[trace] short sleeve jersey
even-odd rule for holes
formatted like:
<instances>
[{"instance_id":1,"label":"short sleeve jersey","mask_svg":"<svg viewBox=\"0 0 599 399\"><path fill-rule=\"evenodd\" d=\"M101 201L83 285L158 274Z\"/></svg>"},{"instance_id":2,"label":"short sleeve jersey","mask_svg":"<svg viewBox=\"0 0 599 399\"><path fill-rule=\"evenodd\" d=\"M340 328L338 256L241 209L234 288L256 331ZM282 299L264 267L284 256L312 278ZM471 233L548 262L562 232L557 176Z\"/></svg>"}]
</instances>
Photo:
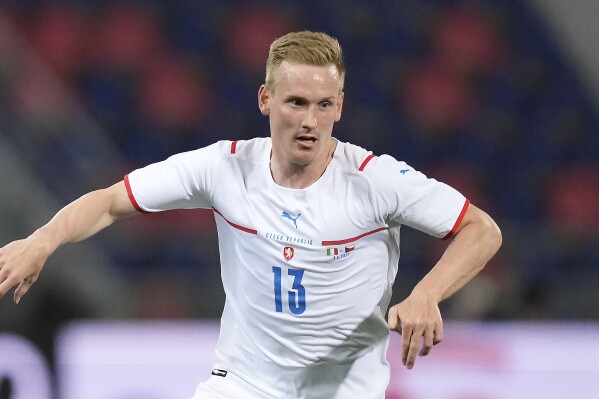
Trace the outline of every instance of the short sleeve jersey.
<instances>
[{"instance_id":1,"label":"short sleeve jersey","mask_svg":"<svg viewBox=\"0 0 599 399\"><path fill-rule=\"evenodd\" d=\"M142 213L184 208L212 208L217 222L222 279L226 297L216 352L218 366L231 371L273 397L303 397L303 369L330 364L347 364L374 350L377 366L388 367L385 356L389 333L384 317L388 307L399 261L400 226L406 225L440 238L448 238L455 232L468 206L468 199L447 185L430 178L388 155L377 156L355 145L338 141L333 158L320 178L306 189L292 189L279 186L273 181L269 166L271 147L270 137L243 141L221 141L204 148L172 156L166 160L134 171L124 178L132 204Z\"/></svg>"}]
</instances>

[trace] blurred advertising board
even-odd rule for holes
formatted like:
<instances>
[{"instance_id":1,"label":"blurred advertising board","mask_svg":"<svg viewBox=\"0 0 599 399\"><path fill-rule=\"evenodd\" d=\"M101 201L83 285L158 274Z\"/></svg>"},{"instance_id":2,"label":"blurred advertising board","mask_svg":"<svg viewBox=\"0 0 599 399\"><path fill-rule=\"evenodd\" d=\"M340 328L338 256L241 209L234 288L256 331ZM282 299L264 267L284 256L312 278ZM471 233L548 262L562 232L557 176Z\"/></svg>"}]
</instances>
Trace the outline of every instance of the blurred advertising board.
<instances>
[{"instance_id":1,"label":"blurred advertising board","mask_svg":"<svg viewBox=\"0 0 599 399\"><path fill-rule=\"evenodd\" d=\"M429 356L417 359L414 369L407 370L401 366L401 336L392 334L388 355L392 370L387 399L491 399L568 398L591 397L597 393L599 377L599 323L452 323L445 324L444 341L435 347ZM56 383L59 399L190 399L198 382L208 379L214 360L214 348L218 338L218 322L78 322L65 327L56 341ZM0 379L11 378L12 399L50 399L51 374L47 364L33 345L18 336L5 334L0 336Z\"/></svg>"}]
</instances>

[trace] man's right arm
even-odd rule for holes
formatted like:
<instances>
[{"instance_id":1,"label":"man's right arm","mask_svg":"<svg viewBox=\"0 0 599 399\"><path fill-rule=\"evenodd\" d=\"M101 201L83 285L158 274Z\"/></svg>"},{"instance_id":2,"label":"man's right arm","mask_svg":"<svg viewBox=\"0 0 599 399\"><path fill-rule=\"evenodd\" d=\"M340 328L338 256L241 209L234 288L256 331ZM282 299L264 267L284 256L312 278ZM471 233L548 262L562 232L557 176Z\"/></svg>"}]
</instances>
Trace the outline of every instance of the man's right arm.
<instances>
[{"instance_id":1,"label":"man's right arm","mask_svg":"<svg viewBox=\"0 0 599 399\"><path fill-rule=\"evenodd\" d=\"M48 257L61 245L81 241L97 233L119 219L133 215L137 212L129 199L125 184L121 181L110 187L88 193L64 207L47 223L25 239L14 241L0 249L0 299L11 289L18 284L14 294L14 299L17 304L20 299L37 279Z\"/></svg>"}]
</instances>

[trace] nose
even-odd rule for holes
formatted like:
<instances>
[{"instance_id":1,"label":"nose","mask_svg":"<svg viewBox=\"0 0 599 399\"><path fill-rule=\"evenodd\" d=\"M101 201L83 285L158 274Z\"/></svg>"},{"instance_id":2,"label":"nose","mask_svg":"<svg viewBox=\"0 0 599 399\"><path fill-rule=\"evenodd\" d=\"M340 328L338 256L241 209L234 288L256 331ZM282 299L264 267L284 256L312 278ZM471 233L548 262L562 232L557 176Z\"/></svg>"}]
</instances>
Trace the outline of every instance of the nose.
<instances>
[{"instance_id":1,"label":"nose","mask_svg":"<svg viewBox=\"0 0 599 399\"><path fill-rule=\"evenodd\" d=\"M317 127L316 111L315 106L309 106L305 114L304 119L302 126L304 128L310 131L316 129Z\"/></svg>"}]
</instances>

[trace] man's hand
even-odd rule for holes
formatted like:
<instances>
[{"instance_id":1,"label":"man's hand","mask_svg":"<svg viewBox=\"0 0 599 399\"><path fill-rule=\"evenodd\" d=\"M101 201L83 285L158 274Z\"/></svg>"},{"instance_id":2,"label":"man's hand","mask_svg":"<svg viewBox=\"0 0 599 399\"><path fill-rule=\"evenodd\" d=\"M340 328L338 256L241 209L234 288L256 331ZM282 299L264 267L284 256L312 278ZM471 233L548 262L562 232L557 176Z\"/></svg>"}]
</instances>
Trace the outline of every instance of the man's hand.
<instances>
[{"instance_id":1,"label":"man's hand","mask_svg":"<svg viewBox=\"0 0 599 399\"><path fill-rule=\"evenodd\" d=\"M443 325L438 304L455 293L474 277L486 264L500 247L502 240L501 232L491 217L475 206L470 203L456 231L455 237L443 254L441 258L429 272L416 286L408 298L402 302L390 308L388 318L389 328L398 332L402 335L402 362L409 370L413 367L422 339L422 347L419 352L420 356L424 356L428 354L433 346L443 340Z\"/></svg>"},{"instance_id":2,"label":"man's hand","mask_svg":"<svg viewBox=\"0 0 599 399\"><path fill-rule=\"evenodd\" d=\"M396 331L402 335L402 363L409 369L413 368L416 359L416 355L424 356L428 355L433 346L441 342L443 338L443 324L437 301L436 301L424 294L414 291L410 296L400 303L390 308L388 316L389 329Z\"/></svg>"},{"instance_id":3,"label":"man's hand","mask_svg":"<svg viewBox=\"0 0 599 399\"><path fill-rule=\"evenodd\" d=\"M45 262L52 253L61 245L80 241L92 236L110 225L115 221L138 213L129 198L124 181L120 181L110 187L91 192L70 203L57 213L48 223L37 230L26 239L15 241L0 249L0 299L13 287L18 285L13 298L17 304L23 296L37 279Z\"/></svg>"},{"instance_id":4,"label":"man's hand","mask_svg":"<svg viewBox=\"0 0 599 399\"><path fill-rule=\"evenodd\" d=\"M18 304L21 298L29 289L37 279L42 268L49 255L44 244L37 236L33 235L26 239L18 240L10 243L0 249L0 299L13 287L18 285L14 295L14 301Z\"/></svg>"}]
</instances>

